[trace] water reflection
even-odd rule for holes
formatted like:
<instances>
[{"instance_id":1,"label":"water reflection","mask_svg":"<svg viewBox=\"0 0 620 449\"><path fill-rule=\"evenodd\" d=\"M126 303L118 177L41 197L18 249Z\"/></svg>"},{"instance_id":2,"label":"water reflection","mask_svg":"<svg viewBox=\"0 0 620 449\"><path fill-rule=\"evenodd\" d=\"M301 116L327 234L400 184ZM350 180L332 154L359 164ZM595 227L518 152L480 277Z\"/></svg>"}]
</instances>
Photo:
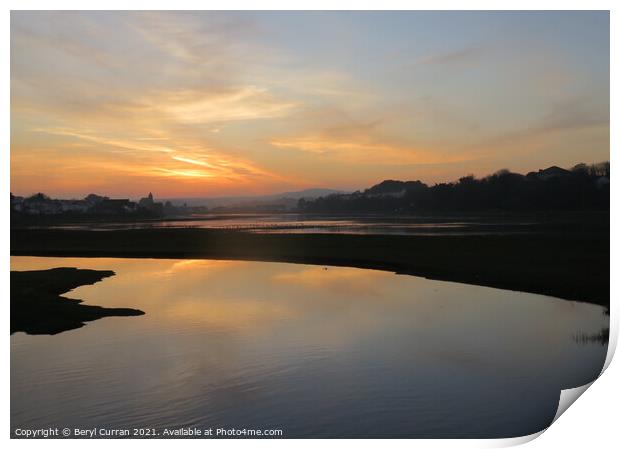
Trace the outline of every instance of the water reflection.
<instances>
[{"instance_id":1,"label":"water reflection","mask_svg":"<svg viewBox=\"0 0 620 449\"><path fill-rule=\"evenodd\" d=\"M248 214L231 214L225 215L211 214L172 218L128 222L82 223L65 223L53 225L35 225L30 228L49 227L60 229L105 231L127 229L172 228L194 228L241 231L257 233L314 234L318 233L345 234L417 235L421 236L434 235L480 235L529 233L543 230L545 223L534 217L476 216L453 217L364 215L360 216L320 216L293 214ZM566 224L566 219L560 221Z\"/></svg>"},{"instance_id":2,"label":"water reflection","mask_svg":"<svg viewBox=\"0 0 620 449\"><path fill-rule=\"evenodd\" d=\"M97 284L81 287L65 296L83 298L86 303L108 307L131 306L147 312L141 319L105 318L80 329L54 336L30 336L18 334L11 337L11 427L40 426L176 427L186 425L269 428L282 428L285 436L363 436L490 437L522 435L542 429L554 415L561 388L570 388L593 380L602 367L607 347L599 344L579 344L573 336L597 334L609 322L601 307L539 296L360 269L257 262L192 260L84 259L12 257L12 270L44 269L61 266L114 270L118 275Z\"/></svg>"}]
</instances>

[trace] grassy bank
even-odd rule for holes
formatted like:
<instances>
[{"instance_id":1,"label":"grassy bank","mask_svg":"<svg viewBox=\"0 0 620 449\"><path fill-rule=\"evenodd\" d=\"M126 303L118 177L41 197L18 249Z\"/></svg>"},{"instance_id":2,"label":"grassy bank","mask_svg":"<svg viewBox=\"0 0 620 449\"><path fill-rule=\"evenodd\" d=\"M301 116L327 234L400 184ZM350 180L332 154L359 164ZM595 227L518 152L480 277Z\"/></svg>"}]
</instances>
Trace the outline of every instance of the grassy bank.
<instances>
[{"instance_id":1,"label":"grassy bank","mask_svg":"<svg viewBox=\"0 0 620 449\"><path fill-rule=\"evenodd\" d=\"M270 261L358 267L386 270L425 277L541 294L605 305L609 305L609 232L563 232L508 235L468 236L408 236L308 234L258 234L200 229L163 228L98 232L77 230L11 230L11 255L156 258L202 258Z\"/></svg>"}]
</instances>

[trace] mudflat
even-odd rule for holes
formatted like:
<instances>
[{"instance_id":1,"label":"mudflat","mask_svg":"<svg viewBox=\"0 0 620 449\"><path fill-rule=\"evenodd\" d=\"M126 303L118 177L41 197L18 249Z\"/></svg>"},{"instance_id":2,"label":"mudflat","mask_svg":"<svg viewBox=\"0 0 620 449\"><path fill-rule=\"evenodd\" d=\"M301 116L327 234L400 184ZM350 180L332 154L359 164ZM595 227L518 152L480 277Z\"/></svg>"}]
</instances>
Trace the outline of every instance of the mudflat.
<instances>
[{"instance_id":1,"label":"mudflat","mask_svg":"<svg viewBox=\"0 0 620 449\"><path fill-rule=\"evenodd\" d=\"M447 235L425 236L331 234L266 234L191 228L163 228L105 231L46 229L11 229L11 254L37 256L157 258L197 258L269 261L357 267L384 270L436 279L521 291L609 306L609 227L596 230L579 230L500 235Z\"/></svg>"},{"instance_id":2,"label":"mudflat","mask_svg":"<svg viewBox=\"0 0 620 449\"><path fill-rule=\"evenodd\" d=\"M107 308L91 305L84 305L81 300L66 298L60 295L83 285L93 284L107 277L115 275L113 271L105 270L94 270L63 267L47 270L25 271L11 271L11 319L10 330L11 334L19 331L29 334L55 334L65 331L82 327L86 322L109 316L132 316L143 315L144 311L128 308Z\"/></svg>"}]
</instances>

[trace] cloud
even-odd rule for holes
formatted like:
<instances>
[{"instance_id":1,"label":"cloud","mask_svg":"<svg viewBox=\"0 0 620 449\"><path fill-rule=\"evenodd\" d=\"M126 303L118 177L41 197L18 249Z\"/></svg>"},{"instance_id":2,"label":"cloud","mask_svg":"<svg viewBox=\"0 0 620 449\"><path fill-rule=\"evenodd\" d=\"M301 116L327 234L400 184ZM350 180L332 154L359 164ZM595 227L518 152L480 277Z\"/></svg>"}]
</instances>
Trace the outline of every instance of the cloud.
<instances>
[{"instance_id":1,"label":"cloud","mask_svg":"<svg viewBox=\"0 0 620 449\"><path fill-rule=\"evenodd\" d=\"M238 157L234 157L224 152L201 146L195 143L185 143L181 140L171 146L161 147L158 139L150 140L146 140L142 137L138 141L128 138L124 139L101 136L65 129L36 129L37 132L46 133L70 137L94 144L96 149L102 146L112 148L123 156L125 163L106 164L99 161L95 163L97 156L88 152L70 155L73 159L84 161L84 166L88 166L88 161L94 161L89 171L103 168L112 169L118 173L131 174L143 177L210 178L225 182L233 182L240 183L251 182L245 177L252 176L259 176L265 181L286 179L263 169L248 161ZM200 169L188 169L185 164L198 165ZM109 151L100 154L99 158L114 154Z\"/></svg>"},{"instance_id":2,"label":"cloud","mask_svg":"<svg viewBox=\"0 0 620 449\"><path fill-rule=\"evenodd\" d=\"M505 132L485 140L481 145L488 148L509 148L518 149L523 154L541 150L556 138L565 138L588 130L601 131L609 131L609 109L604 109L587 97L572 97L553 102L546 112L534 120L527 126Z\"/></svg>"},{"instance_id":3,"label":"cloud","mask_svg":"<svg viewBox=\"0 0 620 449\"><path fill-rule=\"evenodd\" d=\"M312 154L330 161L350 163L381 165L416 165L460 162L470 160L480 156L472 152L450 153L439 148L427 147L410 144L399 139L385 134L381 128L385 120L379 119L363 122L347 120L337 124L325 127L313 132L301 135L293 135L276 138L269 141L272 146L285 149L292 149Z\"/></svg>"},{"instance_id":4,"label":"cloud","mask_svg":"<svg viewBox=\"0 0 620 449\"><path fill-rule=\"evenodd\" d=\"M184 162L191 164L198 165L206 167L213 168L214 166L204 161L197 160L184 157L180 156L172 156L172 159L179 161Z\"/></svg>"},{"instance_id":5,"label":"cloud","mask_svg":"<svg viewBox=\"0 0 620 449\"><path fill-rule=\"evenodd\" d=\"M466 153L448 154L438 150L421 149L411 146L377 142L359 142L352 140L328 139L319 135L279 139L270 141L271 145L281 148L289 148L311 153L329 160L351 163L383 165L410 165L447 164L468 161L479 157L479 155Z\"/></svg>"},{"instance_id":6,"label":"cloud","mask_svg":"<svg viewBox=\"0 0 620 449\"><path fill-rule=\"evenodd\" d=\"M214 12L160 12L150 11L138 13L129 25L151 44L166 53L180 63L190 65L194 67L217 64L225 66L231 63L230 54L236 52L243 52L248 58L252 54L250 50L257 50L252 43L258 30L254 21L235 16Z\"/></svg>"},{"instance_id":7,"label":"cloud","mask_svg":"<svg viewBox=\"0 0 620 449\"><path fill-rule=\"evenodd\" d=\"M284 118L297 107L296 101L281 99L267 87L244 82L245 62L257 56L248 48L256 48L247 37L254 32L247 21L224 15L149 13L86 14L53 12L29 14L18 13L12 16L12 52L15 56L11 66L12 156L25 166L14 171L13 181L22 176L19 186L45 180L63 191L72 182L76 187L116 179L108 188L110 192L123 188L133 192L159 180L166 183L166 190L183 189L221 191L228 189L256 189L257 179L263 190L274 184L290 184L292 179L264 167L220 136L227 123ZM47 158L54 153L56 174L46 173L46 168L27 153ZM179 182L171 188L170 180Z\"/></svg>"},{"instance_id":8,"label":"cloud","mask_svg":"<svg viewBox=\"0 0 620 449\"><path fill-rule=\"evenodd\" d=\"M57 135L71 137L107 146L129 151L167 153L170 153L174 150L159 145L145 144L139 142L144 141L145 138L136 139L138 142L134 140L124 140L116 138L104 137L85 133L80 131L63 128L36 128L31 131ZM160 139L152 139L157 141Z\"/></svg>"},{"instance_id":9,"label":"cloud","mask_svg":"<svg viewBox=\"0 0 620 449\"><path fill-rule=\"evenodd\" d=\"M137 106L138 109L149 110L169 116L181 123L199 124L214 123L223 123L231 121L264 119L282 117L288 114L295 106L294 102L280 101L269 94L267 89L254 86L240 86L214 92L195 90L186 90L158 92L154 95L143 99Z\"/></svg>"},{"instance_id":10,"label":"cloud","mask_svg":"<svg viewBox=\"0 0 620 449\"><path fill-rule=\"evenodd\" d=\"M564 130L569 129L577 129L602 126L609 126L609 109L604 110L598 107L589 98L579 97L573 97L552 104L550 111L544 116L534 128L533 131L540 132L547 132Z\"/></svg>"},{"instance_id":11,"label":"cloud","mask_svg":"<svg viewBox=\"0 0 620 449\"><path fill-rule=\"evenodd\" d=\"M89 191L89 181L112 193L160 190L184 196L261 193L309 187L318 183L343 188L361 185L378 177L416 176L433 171L425 181L444 180L466 165L467 171L481 174L476 167L501 161L501 167L546 144L564 145L577 155L583 142L570 141L576 130L594 135L596 159L608 152L608 78L602 70L609 56L580 48L559 48L555 38L534 48L519 35L472 41L453 36L430 36L428 42L416 40L417 30L381 28L384 37L369 45L365 39L345 39L335 45L332 36L341 36L341 20L317 22L311 14L291 20L269 13L191 12L16 12L11 14L11 126L12 188L46 190L50 193ZM474 76L462 76L462 68L484 63ZM303 30L292 29L291 23L305 23L308 30L324 31L305 36ZM391 55L379 44L399 40ZM497 29L492 22L477 37ZM530 37L539 41L547 36L540 34Z\"/></svg>"}]
</instances>

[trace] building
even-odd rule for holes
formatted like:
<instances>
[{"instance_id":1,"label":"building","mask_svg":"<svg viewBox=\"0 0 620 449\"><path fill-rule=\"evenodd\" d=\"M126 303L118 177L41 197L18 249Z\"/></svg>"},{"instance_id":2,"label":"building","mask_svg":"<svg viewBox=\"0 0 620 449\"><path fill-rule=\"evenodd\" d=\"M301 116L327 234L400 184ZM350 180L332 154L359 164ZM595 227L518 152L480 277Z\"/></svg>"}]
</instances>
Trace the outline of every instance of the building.
<instances>
[{"instance_id":1,"label":"building","mask_svg":"<svg viewBox=\"0 0 620 449\"><path fill-rule=\"evenodd\" d=\"M24 198L20 196L16 196L11 193L10 195L10 199L11 211L19 212L23 211L22 210Z\"/></svg>"},{"instance_id":2,"label":"building","mask_svg":"<svg viewBox=\"0 0 620 449\"><path fill-rule=\"evenodd\" d=\"M33 215L47 215L58 214L62 212L62 210L60 202L52 199L43 193L38 193L28 198L24 199L22 209L25 213Z\"/></svg>"},{"instance_id":3,"label":"building","mask_svg":"<svg viewBox=\"0 0 620 449\"><path fill-rule=\"evenodd\" d=\"M120 215L131 212L135 209L129 199L104 199L98 203L92 208L92 212L97 214L108 215Z\"/></svg>"},{"instance_id":4,"label":"building","mask_svg":"<svg viewBox=\"0 0 620 449\"><path fill-rule=\"evenodd\" d=\"M154 204L153 194L150 191L148 197L142 198L140 199L138 203L139 207L146 209L150 209L149 210L153 208Z\"/></svg>"},{"instance_id":5,"label":"building","mask_svg":"<svg viewBox=\"0 0 620 449\"><path fill-rule=\"evenodd\" d=\"M61 212L70 212L85 213L90 209L91 205L87 201L83 200L60 200Z\"/></svg>"},{"instance_id":6,"label":"building","mask_svg":"<svg viewBox=\"0 0 620 449\"><path fill-rule=\"evenodd\" d=\"M538 170L538 172L531 172L526 175L529 178L536 178L545 181L552 178L567 176L571 175L571 171L555 166L547 168Z\"/></svg>"},{"instance_id":7,"label":"building","mask_svg":"<svg viewBox=\"0 0 620 449\"><path fill-rule=\"evenodd\" d=\"M153 195L150 191L148 196L139 200L138 205L138 209L149 212L149 215L162 216L164 213L164 204L160 202L155 202Z\"/></svg>"}]
</instances>

